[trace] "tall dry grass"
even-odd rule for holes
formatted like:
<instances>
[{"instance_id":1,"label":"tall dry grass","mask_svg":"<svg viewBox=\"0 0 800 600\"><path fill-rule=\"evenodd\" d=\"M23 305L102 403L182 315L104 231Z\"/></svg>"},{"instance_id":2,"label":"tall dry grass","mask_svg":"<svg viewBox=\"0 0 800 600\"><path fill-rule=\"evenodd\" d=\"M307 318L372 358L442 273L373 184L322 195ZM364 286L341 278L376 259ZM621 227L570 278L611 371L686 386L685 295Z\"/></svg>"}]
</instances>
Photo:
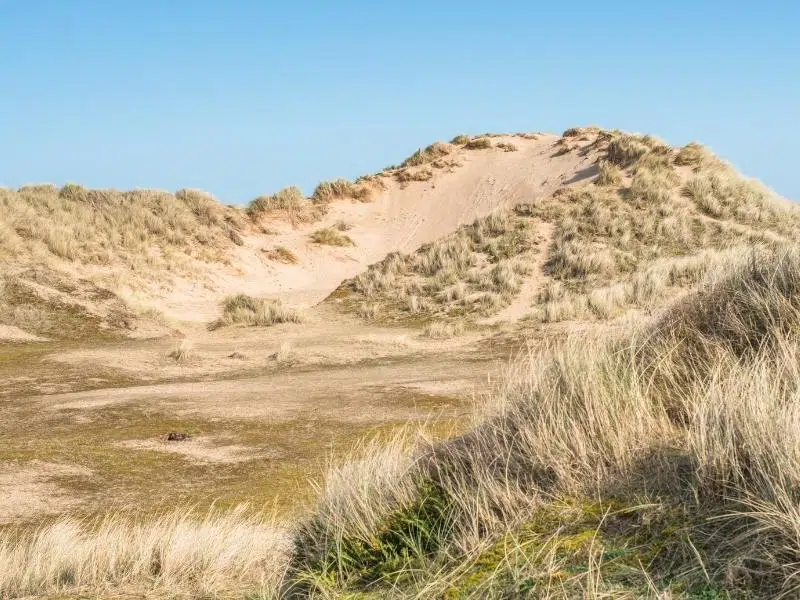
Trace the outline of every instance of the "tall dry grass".
<instances>
[{"instance_id":1,"label":"tall dry grass","mask_svg":"<svg viewBox=\"0 0 800 600\"><path fill-rule=\"evenodd\" d=\"M761 250L708 279L701 289L654 322L645 322L627 339L584 338L538 350L516 364L484 410L482 421L466 435L440 444L409 446L397 442L363 461L332 471L317 510L298 535L292 569L295 587L306 594L334 597L375 589L399 597L516 597L522 584L532 597L586 598L679 597L794 597L800 590L800 572L797 568L800 488L798 407L800 398L800 344L796 335L800 321L800 253ZM565 580L559 569L578 569Z\"/></svg>"},{"instance_id":2,"label":"tall dry grass","mask_svg":"<svg viewBox=\"0 0 800 600\"><path fill-rule=\"evenodd\" d=\"M232 246L242 244L241 234L246 226L246 220L238 209L221 205L210 194L197 190L180 190L174 194L156 190L139 190L127 191L88 189L68 183L60 189L49 185L24 186L18 190L0 189L0 254L7 259L23 259L43 263L65 261L102 266L121 266L134 272L170 270L184 271L191 259L217 262L226 260Z\"/></svg>"},{"instance_id":3,"label":"tall dry grass","mask_svg":"<svg viewBox=\"0 0 800 600\"><path fill-rule=\"evenodd\" d=\"M16 598L30 596L86 596L105 597L125 595L178 598L223 597L251 594L274 597L279 586L291 545L291 536L263 515L251 516L243 510L214 511L198 516L188 512L176 512L156 518L140 519L118 515L91 521L83 521L65 518L31 531L10 531L0 534L0 598Z\"/></svg>"},{"instance_id":4,"label":"tall dry grass","mask_svg":"<svg viewBox=\"0 0 800 600\"><path fill-rule=\"evenodd\" d=\"M280 299L273 299L255 298L242 293L226 298L222 303L222 313L219 319L214 322L208 327L212 330L227 326L240 325L264 327L284 323L297 323L302 321L302 317L296 309L284 305Z\"/></svg>"}]
</instances>

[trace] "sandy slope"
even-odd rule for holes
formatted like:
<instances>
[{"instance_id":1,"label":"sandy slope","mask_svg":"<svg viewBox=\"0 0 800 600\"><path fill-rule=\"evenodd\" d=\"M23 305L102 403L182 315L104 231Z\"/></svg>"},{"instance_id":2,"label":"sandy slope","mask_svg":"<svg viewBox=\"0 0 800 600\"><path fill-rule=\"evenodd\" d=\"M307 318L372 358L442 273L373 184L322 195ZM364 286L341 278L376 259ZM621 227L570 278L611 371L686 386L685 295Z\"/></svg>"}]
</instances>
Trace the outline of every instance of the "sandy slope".
<instances>
[{"instance_id":1,"label":"sandy slope","mask_svg":"<svg viewBox=\"0 0 800 600\"><path fill-rule=\"evenodd\" d=\"M148 300L170 317L184 321L210 321L218 314L218 302L226 295L241 292L256 296L278 296L290 304L308 306L321 301L345 279L353 276L392 251L410 252L503 205L511 205L550 193L562 185L576 182L593 175L594 154L567 153L555 157L557 136L543 135L534 140L517 137L495 138L493 142L510 141L519 148L517 152L505 152L496 148L485 150L459 150L448 158L454 158L462 165L447 169L435 169L431 181L401 184L388 177L382 178L387 187L368 203L344 201L334 203L322 222L294 227L284 222L273 222L274 235L253 235L246 238L244 246L237 248L232 267L211 272L210 283L178 279L172 289L152 290L153 296ZM351 248L334 248L315 245L309 241L309 234L322 227L330 226L342 219L353 227L347 232L357 245ZM284 245L298 255L299 265L286 265L268 261L260 250Z\"/></svg>"}]
</instances>

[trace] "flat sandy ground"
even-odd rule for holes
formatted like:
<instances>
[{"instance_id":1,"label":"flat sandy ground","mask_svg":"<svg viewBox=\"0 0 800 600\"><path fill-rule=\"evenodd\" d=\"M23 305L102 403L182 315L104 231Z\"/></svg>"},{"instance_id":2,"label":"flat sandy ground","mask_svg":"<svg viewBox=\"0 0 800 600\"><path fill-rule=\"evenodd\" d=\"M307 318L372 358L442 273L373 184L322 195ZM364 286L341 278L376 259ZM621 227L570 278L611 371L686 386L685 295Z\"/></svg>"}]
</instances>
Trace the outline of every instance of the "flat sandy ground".
<instances>
[{"instance_id":1,"label":"flat sandy ground","mask_svg":"<svg viewBox=\"0 0 800 600\"><path fill-rule=\"evenodd\" d=\"M44 518L65 513L89 516L116 510L150 512L181 506L230 506L245 502L258 509L273 508L287 517L303 510L313 498L311 481L318 481L330 461L342 460L361 439L388 434L402 427L420 428L433 436L452 435L468 425L474 400L479 402L507 363L513 348L491 327L448 340L425 339L417 330L369 325L322 306L310 311L304 323L262 328L233 328L209 332L199 325L184 331L191 348L188 360L179 363L167 356L180 340L125 341L86 346L24 341L0 346L0 400L4 416L0 423L0 524L41 522ZM182 441L168 441L170 432L189 435Z\"/></svg>"},{"instance_id":2,"label":"flat sandy ground","mask_svg":"<svg viewBox=\"0 0 800 600\"><path fill-rule=\"evenodd\" d=\"M47 341L10 326L0 330L0 524L33 523L65 512L84 517L122 509L147 512L183 506L233 505L248 501L254 508L275 507L280 513L295 514L314 498L310 481L319 481L329 461L343 460L364 437L386 435L401 427L421 428L434 436L451 435L468 426L474 400L480 402L517 348L503 324L523 318L542 284L542 252L516 300L475 330L449 340L426 340L417 329L371 325L343 314L322 301L342 282L393 251L409 252L501 207L534 200L564 185L581 182L594 174L596 154L588 140L580 152L563 152L557 135L493 137L494 143L510 142L516 151L455 149L429 180L405 184L385 175L372 202L335 202L322 221L310 224L264 223L264 232L246 236L228 267L214 267L198 280L177 278L169 288L154 284L144 305L157 308L183 333L164 339L70 343ZM292 306L306 307L305 322L265 328L230 328L209 332L205 325L218 317L220 299L239 292L259 297L279 297ZM356 245L341 249L310 243L313 230L345 223ZM279 264L265 258L265 251L282 245L299 257L298 265ZM186 360L176 361L168 355L180 342L192 346ZM77 277L97 276L89 266L68 265ZM539 233L543 245L552 238L552 227L542 222ZM182 441L167 440L169 433L187 434Z\"/></svg>"}]
</instances>

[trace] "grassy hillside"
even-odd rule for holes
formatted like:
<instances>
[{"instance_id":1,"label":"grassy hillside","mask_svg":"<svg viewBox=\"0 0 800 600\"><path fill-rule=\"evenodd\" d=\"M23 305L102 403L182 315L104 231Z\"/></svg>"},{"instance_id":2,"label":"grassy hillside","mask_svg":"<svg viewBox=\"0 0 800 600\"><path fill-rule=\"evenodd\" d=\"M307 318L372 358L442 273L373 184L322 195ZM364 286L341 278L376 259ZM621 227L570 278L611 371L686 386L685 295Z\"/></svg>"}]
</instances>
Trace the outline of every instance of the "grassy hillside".
<instances>
[{"instance_id":1,"label":"grassy hillside","mask_svg":"<svg viewBox=\"0 0 800 600\"><path fill-rule=\"evenodd\" d=\"M799 473L797 469L798 329L800 325L800 254L788 250L748 252L653 322L644 322L623 339L578 339L534 353L516 365L479 424L460 438L431 446L398 444L369 452L369 458L330 473L319 505L297 534L290 573L299 597L416 598L772 598L797 594Z\"/></svg>"},{"instance_id":2,"label":"grassy hillside","mask_svg":"<svg viewBox=\"0 0 800 600\"><path fill-rule=\"evenodd\" d=\"M446 337L511 305L526 293L525 351L488 396L476 402L474 425L457 438L434 442L412 431L356 448L350 460L330 468L314 503L297 523L279 527L266 515L245 511L178 512L155 519L118 515L83 523L64 517L35 529L9 529L0 535L0 597L314 598L364 600L389 598L458 600L515 598L708 600L793 598L800 595L800 300L800 212L695 143L676 150L654 138L585 128L568 130L553 149L553 154L599 152L600 159L586 174L548 195L502 209L410 254L392 254L341 286L330 300L368 320L425 323L430 337ZM76 203L50 188L19 202L19 192L2 192L13 236L0 243L8 255L57 256L47 239L67 231L75 260L92 261L110 243L125 247L119 223L130 223L132 256L146 246L173 253L169 233L147 223L159 210L187 223L182 233L205 261L235 241L240 222L217 204L212 209L185 194L139 203L122 194L101 218L79 202L100 202L88 192ZM368 193L340 182L322 188L310 200L293 191L268 197L251 209L253 226L270 210L313 221L331 199L367 200ZM228 298L216 326L300 321L301 315L278 303L238 295ZM423 149L398 169L421 169L451 155L450 145ZM490 136L453 139L453 144L500 152ZM25 229L25 217L62 214L46 227ZM82 232L73 210L84 219L100 219L96 228ZM2 288L8 299L24 288L13 282ZM613 321L617 328L575 326Z\"/></svg>"},{"instance_id":3,"label":"grassy hillside","mask_svg":"<svg viewBox=\"0 0 800 600\"><path fill-rule=\"evenodd\" d=\"M329 471L316 508L291 534L278 531L266 519L234 514L172 515L147 523L118 517L94 523L59 521L36 532L9 534L0 539L0 596L143 594L174 597L409 598L761 598L794 597L798 588L799 491L797 406L800 395L800 253L788 248L779 251L753 249L729 263L655 320L643 320L625 336L580 338L545 345L518 362L482 409L473 430L457 438L432 445L407 436L359 451L361 458Z\"/></svg>"},{"instance_id":4,"label":"grassy hillside","mask_svg":"<svg viewBox=\"0 0 800 600\"><path fill-rule=\"evenodd\" d=\"M392 255L341 286L335 296L356 312L373 319L406 320L476 317L494 314L515 299L527 277L539 278L535 296L529 299L527 312L531 321L549 323L573 320L609 320L632 311L650 311L698 283L712 266L755 244L771 248L799 238L800 210L754 181L745 178L698 143L675 150L655 138L587 128L568 130L557 145L556 153L599 151L601 158L583 180L558 188L554 194L510 207L408 255ZM553 232L549 240L535 234L549 227ZM535 257L545 253L541 268Z\"/></svg>"}]
</instances>

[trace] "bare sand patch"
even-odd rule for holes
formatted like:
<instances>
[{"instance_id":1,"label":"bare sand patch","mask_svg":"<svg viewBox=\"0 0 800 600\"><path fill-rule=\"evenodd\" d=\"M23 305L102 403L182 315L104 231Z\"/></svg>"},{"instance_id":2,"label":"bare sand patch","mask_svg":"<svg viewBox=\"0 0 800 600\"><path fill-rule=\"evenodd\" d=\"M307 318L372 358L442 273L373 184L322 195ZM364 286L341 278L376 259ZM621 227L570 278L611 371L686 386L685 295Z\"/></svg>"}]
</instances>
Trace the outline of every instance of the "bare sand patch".
<instances>
[{"instance_id":1,"label":"bare sand patch","mask_svg":"<svg viewBox=\"0 0 800 600\"><path fill-rule=\"evenodd\" d=\"M0 525L21 521L30 518L59 513L76 504L78 500L68 494L56 480L61 477L88 477L92 474L88 469L72 465L52 463L34 460L32 461L8 461L0 464Z\"/></svg>"},{"instance_id":2,"label":"bare sand patch","mask_svg":"<svg viewBox=\"0 0 800 600\"><path fill-rule=\"evenodd\" d=\"M118 443L122 447L134 450L154 451L178 454L187 459L195 462L228 464L237 463L264 457L264 453L247 446L234 444L226 444L209 436L200 436L178 441L169 441L163 438L140 440L128 440Z\"/></svg>"},{"instance_id":3,"label":"bare sand patch","mask_svg":"<svg viewBox=\"0 0 800 600\"><path fill-rule=\"evenodd\" d=\"M25 331L15 326L0 324L0 342L40 342L47 341L47 338L38 336Z\"/></svg>"}]
</instances>

